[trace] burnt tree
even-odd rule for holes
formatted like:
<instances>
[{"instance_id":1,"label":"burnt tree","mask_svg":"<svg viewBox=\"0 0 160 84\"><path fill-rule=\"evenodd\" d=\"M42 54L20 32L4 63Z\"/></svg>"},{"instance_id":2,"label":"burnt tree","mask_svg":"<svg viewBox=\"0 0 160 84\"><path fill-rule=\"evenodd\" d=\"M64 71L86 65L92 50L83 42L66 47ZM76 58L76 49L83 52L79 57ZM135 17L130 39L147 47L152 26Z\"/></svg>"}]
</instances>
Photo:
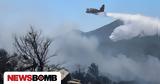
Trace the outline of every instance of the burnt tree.
<instances>
[{"instance_id":1,"label":"burnt tree","mask_svg":"<svg viewBox=\"0 0 160 84\"><path fill-rule=\"evenodd\" d=\"M35 68L38 68L38 71L42 71L44 70L44 66L47 62L49 58L53 56L52 54L52 56L48 56L49 46L51 45L52 41L52 40L47 38L43 38L41 35L41 32L40 31L36 31L31 27L29 32L25 33L27 34L21 37L19 37L15 36L14 41L15 39L15 44L14 42L15 47L17 50L20 56L21 56L26 60L32 60L30 61L31 65L26 68L30 68L35 71Z\"/></svg>"}]
</instances>

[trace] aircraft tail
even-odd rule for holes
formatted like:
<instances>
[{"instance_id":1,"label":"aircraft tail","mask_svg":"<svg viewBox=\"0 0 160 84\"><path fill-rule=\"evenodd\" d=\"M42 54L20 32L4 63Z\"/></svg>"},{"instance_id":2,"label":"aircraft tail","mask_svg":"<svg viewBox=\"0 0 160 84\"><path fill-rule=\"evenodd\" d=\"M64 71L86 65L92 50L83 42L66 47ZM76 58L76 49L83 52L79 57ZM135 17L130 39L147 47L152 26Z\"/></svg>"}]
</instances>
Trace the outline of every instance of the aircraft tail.
<instances>
[{"instance_id":1,"label":"aircraft tail","mask_svg":"<svg viewBox=\"0 0 160 84\"><path fill-rule=\"evenodd\" d=\"M104 4L103 4L100 9L101 12L104 12L105 6Z\"/></svg>"}]
</instances>

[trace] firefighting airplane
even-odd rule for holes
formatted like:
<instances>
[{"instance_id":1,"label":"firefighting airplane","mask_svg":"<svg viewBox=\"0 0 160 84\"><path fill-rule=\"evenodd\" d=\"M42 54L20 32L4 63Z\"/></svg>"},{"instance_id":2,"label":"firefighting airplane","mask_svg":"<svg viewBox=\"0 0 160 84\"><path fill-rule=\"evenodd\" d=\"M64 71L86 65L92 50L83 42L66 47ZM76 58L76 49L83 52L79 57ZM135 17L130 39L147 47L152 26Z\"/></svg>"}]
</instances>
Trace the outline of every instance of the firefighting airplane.
<instances>
[{"instance_id":1,"label":"firefighting airplane","mask_svg":"<svg viewBox=\"0 0 160 84\"><path fill-rule=\"evenodd\" d=\"M105 9L105 5L103 4L100 9L92 8L87 8L86 13L98 15L99 13L103 13Z\"/></svg>"}]
</instances>

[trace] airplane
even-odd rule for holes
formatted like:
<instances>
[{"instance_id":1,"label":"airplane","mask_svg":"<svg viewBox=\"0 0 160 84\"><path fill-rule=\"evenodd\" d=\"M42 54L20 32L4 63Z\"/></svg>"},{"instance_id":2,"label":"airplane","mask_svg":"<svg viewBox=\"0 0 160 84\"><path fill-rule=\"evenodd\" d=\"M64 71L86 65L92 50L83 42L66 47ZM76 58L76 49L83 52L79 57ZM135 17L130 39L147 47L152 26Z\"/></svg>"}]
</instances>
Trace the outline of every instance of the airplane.
<instances>
[{"instance_id":1,"label":"airplane","mask_svg":"<svg viewBox=\"0 0 160 84\"><path fill-rule=\"evenodd\" d=\"M103 4L100 9L91 8L87 8L86 13L88 13L98 15L100 13L104 12L105 6L104 4Z\"/></svg>"}]
</instances>

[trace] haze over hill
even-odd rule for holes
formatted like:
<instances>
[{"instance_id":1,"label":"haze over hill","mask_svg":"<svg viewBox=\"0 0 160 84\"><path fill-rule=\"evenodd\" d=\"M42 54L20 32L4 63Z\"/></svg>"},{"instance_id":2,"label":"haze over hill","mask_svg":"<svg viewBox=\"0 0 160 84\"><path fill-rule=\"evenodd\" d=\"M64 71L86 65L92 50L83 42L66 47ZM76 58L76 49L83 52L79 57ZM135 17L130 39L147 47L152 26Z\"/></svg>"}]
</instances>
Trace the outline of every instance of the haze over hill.
<instances>
[{"instance_id":1,"label":"haze over hill","mask_svg":"<svg viewBox=\"0 0 160 84\"><path fill-rule=\"evenodd\" d=\"M157 19L140 15L122 14L118 14L118 15L112 16L118 19L119 20L117 20L93 31L87 32L83 32L72 30L62 34L58 39L56 43L56 48L60 50L59 56L61 57L57 60L60 60L66 63L63 65L69 68L69 69L73 70L77 67L73 67L77 64L79 64L84 68L88 66L93 62L98 64L99 67L102 74L104 74L114 81L135 81L141 84L159 84L160 72L159 73L160 67L160 62L159 58L160 52L159 53L160 47L160 42L159 44L160 39L156 30L154 29L159 29L159 26L155 26L153 26L158 24L159 25L160 21ZM127 16L131 17L133 18L127 18L129 17ZM150 24L147 23L150 22ZM141 20L138 19L143 19Z\"/></svg>"},{"instance_id":2,"label":"haze over hill","mask_svg":"<svg viewBox=\"0 0 160 84\"><path fill-rule=\"evenodd\" d=\"M116 41L116 42L110 39L110 36L114 30L116 28L124 24L124 22L120 20L117 20L109 24L97 29L93 31L87 32L85 33L87 37L88 36L95 36L98 40L100 43L99 50L106 54L112 52L113 55L114 53L114 55L119 53L124 54L126 54L128 56L136 56L140 54L147 55L152 55L158 57L160 55L159 48L160 50L160 45L159 40L160 42L160 37L157 35L145 37L136 37L132 39ZM132 32L134 32L133 30Z\"/></svg>"}]
</instances>

